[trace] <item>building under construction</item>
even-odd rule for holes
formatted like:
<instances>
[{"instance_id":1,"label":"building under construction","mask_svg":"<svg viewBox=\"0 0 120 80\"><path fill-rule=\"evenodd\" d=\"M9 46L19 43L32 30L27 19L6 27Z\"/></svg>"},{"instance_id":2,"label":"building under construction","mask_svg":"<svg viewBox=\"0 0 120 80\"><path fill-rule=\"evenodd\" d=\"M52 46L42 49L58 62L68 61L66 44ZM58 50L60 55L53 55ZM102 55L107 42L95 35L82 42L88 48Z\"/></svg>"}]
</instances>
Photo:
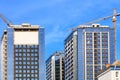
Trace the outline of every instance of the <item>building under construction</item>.
<instances>
[{"instance_id":1,"label":"building under construction","mask_svg":"<svg viewBox=\"0 0 120 80\"><path fill-rule=\"evenodd\" d=\"M65 40L65 44L64 42L65 48L65 80L97 80L97 76L100 72L103 68L104 69L106 64L111 64L115 61L114 50L115 45L114 42L114 28L110 28L109 26L104 26L97 24L92 24L94 25L86 26L78 26Z\"/></svg>"}]
</instances>

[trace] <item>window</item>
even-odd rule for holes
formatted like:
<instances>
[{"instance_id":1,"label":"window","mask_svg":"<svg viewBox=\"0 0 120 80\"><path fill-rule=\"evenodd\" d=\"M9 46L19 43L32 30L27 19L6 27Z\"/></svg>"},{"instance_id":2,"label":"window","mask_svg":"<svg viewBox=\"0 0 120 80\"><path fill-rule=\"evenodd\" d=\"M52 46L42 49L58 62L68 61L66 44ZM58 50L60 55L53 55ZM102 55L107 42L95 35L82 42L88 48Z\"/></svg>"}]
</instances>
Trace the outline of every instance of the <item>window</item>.
<instances>
[{"instance_id":1,"label":"window","mask_svg":"<svg viewBox=\"0 0 120 80\"><path fill-rule=\"evenodd\" d=\"M31 64L36 64L33 62L31 62Z\"/></svg>"},{"instance_id":2,"label":"window","mask_svg":"<svg viewBox=\"0 0 120 80\"><path fill-rule=\"evenodd\" d=\"M116 72L116 77L118 77L118 72Z\"/></svg>"},{"instance_id":3,"label":"window","mask_svg":"<svg viewBox=\"0 0 120 80\"><path fill-rule=\"evenodd\" d=\"M22 60L21 56L20 58L19 56L19 60Z\"/></svg>"},{"instance_id":4,"label":"window","mask_svg":"<svg viewBox=\"0 0 120 80\"><path fill-rule=\"evenodd\" d=\"M38 73L38 70L35 70L35 73Z\"/></svg>"},{"instance_id":5,"label":"window","mask_svg":"<svg viewBox=\"0 0 120 80\"><path fill-rule=\"evenodd\" d=\"M23 49L23 52L26 52L26 49Z\"/></svg>"},{"instance_id":6,"label":"window","mask_svg":"<svg viewBox=\"0 0 120 80\"><path fill-rule=\"evenodd\" d=\"M34 70L31 70L31 73L34 73Z\"/></svg>"},{"instance_id":7,"label":"window","mask_svg":"<svg viewBox=\"0 0 120 80\"><path fill-rule=\"evenodd\" d=\"M26 77L26 74L23 74L24 77ZM26 79L25 78L25 80L26 80Z\"/></svg>"},{"instance_id":8,"label":"window","mask_svg":"<svg viewBox=\"0 0 120 80\"><path fill-rule=\"evenodd\" d=\"M28 56L30 56L29 52L27 55Z\"/></svg>"},{"instance_id":9,"label":"window","mask_svg":"<svg viewBox=\"0 0 120 80\"><path fill-rule=\"evenodd\" d=\"M35 68L38 68L38 66L35 66Z\"/></svg>"},{"instance_id":10,"label":"window","mask_svg":"<svg viewBox=\"0 0 120 80\"><path fill-rule=\"evenodd\" d=\"M23 73L26 73L26 70L23 70Z\"/></svg>"},{"instance_id":11,"label":"window","mask_svg":"<svg viewBox=\"0 0 120 80\"><path fill-rule=\"evenodd\" d=\"M18 67L19 66L16 66L16 70Z\"/></svg>"},{"instance_id":12,"label":"window","mask_svg":"<svg viewBox=\"0 0 120 80\"><path fill-rule=\"evenodd\" d=\"M34 77L34 74L31 74L31 77ZM34 80L33 78L32 80Z\"/></svg>"},{"instance_id":13,"label":"window","mask_svg":"<svg viewBox=\"0 0 120 80\"><path fill-rule=\"evenodd\" d=\"M26 45L23 45L23 48L26 48Z\"/></svg>"},{"instance_id":14,"label":"window","mask_svg":"<svg viewBox=\"0 0 120 80\"><path fill-rule=\"evenodd\" d=\"M38 60L37 56L35 59L36 60Z\"/></svg>"},{"instance_id":15,"label":"window","mask_svg":"<svg viewBox=\"0 0 120 80\"><path fill-rule=\"evenodd\" d=\"M19 74L19 77L22 77L22 74Z\"/></svg>"},{"instance_id":16,"label":"window","mask_svg":"<svg viewBox=\"0 0 120 80\"><path fill-rule=\"evenodd\" d=\"M39 57L39 46L37 45L15 45L14 57L15 63L14 61L15 68L14 66L15 70L14 72L15 74L14 80L39 80L39 74L38 76L39 72L39 69L38 71L39 65L39 61L38 63Z\"/></svg>"},{"instance_id":17,"label":"window","mask_svg":"<svg viewBox=\"0 0 120 80\"><path fill-rule=\"evenodd\" d=\"M30 60L30 58L27 58L27 60Z\"/></svg>"},{"instance_id":18,"label":"window","mask_svg":"<svg viewBox=\"0 0 120 80\"><path fill-rule=\"evenodd\" d=\"M22 64L22 62L19 62L19 64Z\"/></svg>"},{"instance_id":19,"label":"window","mask_svg":"<svg viewBox=\"0 0 120 80\"><path fill-rule=\"evenodd\" d=\"M19 52L22 52L22 49L19 49Z\"/></svg>"},{"instance_id":20,"label":"window","mask_svg":"<svg viewBox=\"0 0 120 80\"><path fill-rule=\"evenodd\" d=\"M23 53L23 56L26 56L26 53Z\"/></svg>"},{"instance_id":21,"label":"window","mask_svg":"<svg viewBox=\"0 0 120 80\"><path fill-rule=\"evenodd\" d=\"M116 78L116 80L119 80L119 78Z\"/></svg>"},{"instance_id":22,"label":"window","mask_svg":"<svg viewBox=\"0 0 120 80\"><path fill-rule=\"evenodd\" d=\"M18 49L16 49L15 52L18 52Z\"/></svg>"},{"instance_id":23,"label":"window","mask_svg":"<svg viewBox=\"0 0 120 80\"><path fill-rule=\"evenodd\" d=\"M16 56L18 56L18 53L16 53Z\"/></svg>"},{"instance_id":24,"label":"window","mask_svg":"<svg viewBox=\"0 0 120 80\"><path fill-rule=\"evenodd\" d=\"M37 48L36 50L35 48L35 52L38 52Z\"/></svg>"},{"instance_id":25,"label":"window","mask_svg":"<svg viewBox=\"0 0 120 80\"><path fill-rule=\"evenodd\" d=\"M34 60L34 58L31 58L31 60Z\"/></svg>"},{"instance_id":26,"label":"window","mask_svg":"<svg viewBox=\"0 0 120 80\"><path fill-rule=\"evenodd\" d=\"M14 71L17 73L18 73L18 70Z\"/></svg>"},{"instance_id":27,"label":"window","mask_svg":"<svg viewBox=\"0 0 120 80\"><path fill-rule=\"evenodd\" d=\"M23 64L26 64L26 62L23 62Z\"/></svg>"},{"instance_id":28,"label":"window","mask_svg":"<svg viewBox=\"0 0 120 80\"><path fill-rule=\"evenodd\" d=\"M16 60L18 60L18 57L16 57Z\"/></svg>"},{"instance_id":29,"label":"window","mask_svg":"<svg viewBox=\"0 0 120 80\"><path fill-rule=\"evenodd\" d=\"M30 73L30 70L27 70L27 73Z\"/></svg>"},{"instance_id":30,"label":"window","mask_svg":"<svg viewBox=\"0 0 120 80\"><path fill-rule=\"evenodd\" d=\"M22 66L19 66L19 68L22 68Z\"/></svg>"},{"instance_id":31,"label":"window","mask_svg":"<svg viewBox=\"0 0 120 80\"><path fill-rule=\"evenodd\" d=\"M36 54L35 52L35 56L38 56L37 52Z\"/></svg>"},{"instance_id":32,"label":"window","mask_svg":"<svg viewBox=\"0 0 120 80\"><path fill-rule=\"evenodd\" d=\"M33 48L31 51L32 52L34 52Z\"/></svg>"},{"instance_id":33,"label":"window","mask_svg":"<svg viewBox=\"0 0 120 80\"><path fill-rule=\"evenodd\" d=\"M27 74L27 77L30 77L30 74Z\"/></svg>"},{"instance_id":34,"label":"window","mask_svg":"<svg viewBox=\"0 0 120 80\"><path fill-rule=\"evenodd\" d=\"M18 74L16 74L16 77L18 77Z\"/></svg>"},{"instance_id":35,"label":"window","mask_svg":"<svg viewBox=\"0 0 120 80\"><path fill-rule=\"evenodd\" d=\"M34 56L34 53L32 53L31 56Z\"/></svg>"},{"instance_id":36,"label":"window","mask_svg":"<svg viewBox=\"0 0 120 80\"><path fill-rule=\"evenodd\" d=\"M18 48L20 46L16 45L15 48Z\"/></svg>"},{"instance_id":37,"label":"window","mask_svg":"<svg viewBox=\"0 0 120 80\"><path fill-rule=\"evenodd\" d=\"M27 62L27 64L30 64L30 62Z\"/></svg>"},{"instance_id":38,"label":"window","mask_svg":"<svg viewBox=\"0 0 120 80\"><path fill-rule=\"evenodd\" d=\"M17 64L18 64L18 62L14 62Z\"/></svg>"},{"instance_id":39,"label":"window","mask_svg":"<svg viewBox=\"0 0 120 80\"><path fill-rule=\"evenodd\" d=\"M37 75L39 74L35 74L35 77L39 76Z\"/></svg>"},{"instance_id":40,"label":"window","mask_svg":"<svg viewBox=\"0 0 120 80\"><path fill-rule=\"evenodd\" d=\"M27 49L27 52L30 52L30 49Z\"/></svg>"},{"instance_id":41,"label":"window","mask_svg":"<svg viewBox=\"0 0 120 80\"><path fill-rule=\"evenodd\" d=\"M38 62L35 62L35 64L38 64Z\"/></svg>"},{"instance_id":42,"label":"window","mask_svg":"<svg viewBox=\"0 0 120 80\"><path fill-rule=\"evenodd\" d=\"M27 68L30 68L30 66L27 66Z\"/></svg>"},{"instance_id":43,"label":"window","mask_svg":"<svg viewBox=\"0 0 120 80\"><path fill-rule=\"evenodd\" d=\"M24 57L23 60L26 60L26 57Z\"/></svg>"},{"instance_id":44,"label":"window","mask_svg":"<svg viewBox=\"0 0 120 80\"><path fill-rule=\"evenodd\" d=\"M20 54L19 52L19 56L22 56L21 52Z\"/></svg>"},{"instance_id":45,"label":"window","mask_svg":"<svg viewBox=\"0 0 120 80\"><path fill-rule=\"evenodd\" d=\"M23 68L26 68L26 66L23 66Z\"/></svg>"},{"instance_id":46,"label":"window","mask_svg":"<svg viewBox=\"0 0 120 80\"><path fill-rule=\"evenodd\" d=\"M35 66L31 66L32 70L34 67Z\"/></svg>"}]
</instances>

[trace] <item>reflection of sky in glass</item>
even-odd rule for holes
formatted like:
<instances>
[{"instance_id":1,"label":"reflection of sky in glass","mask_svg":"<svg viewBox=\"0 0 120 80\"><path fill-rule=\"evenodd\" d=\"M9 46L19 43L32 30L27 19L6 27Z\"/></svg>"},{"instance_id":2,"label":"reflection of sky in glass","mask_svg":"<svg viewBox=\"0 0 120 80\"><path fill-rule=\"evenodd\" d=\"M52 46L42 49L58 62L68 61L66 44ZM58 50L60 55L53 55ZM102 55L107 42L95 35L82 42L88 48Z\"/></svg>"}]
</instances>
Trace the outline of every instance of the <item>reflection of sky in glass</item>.
<instances>
[{"instance_id":1,"label":"reflection of sky in glass","mask_svg":"<svg viewBox=\"0 0 120 80\"><path fill-rule=\"evenodd\" d=\"M7 66L8 64L7 70L7 74L8 74L10 75L7 75L8 79L13 79L14 75L13 77L14 72L13 74L14 66L13 68L14 62L13 63L14 59L13 56L14 58L14 53L13 55L14 51L13 40L13 29L9 28L6 30L8 30L7 39L8 43L7 41Z\"/></svg>"},{"instance_id":2,"label":"reflection of sky in glass","mask_svg":"<svg viewBox=\"0 0 120 80\"><path fill-rule=\"evenodd\" d=\"M39 56L40 60L39 67L39 72L40 80L45 79L45 74L46 76L45 71L45 35L44 28L40 28L42 29L39 29Z\"/></svg>"},{"instance_id":3,"label":"reflection of sky in glass","mask_svg":"<svg viewBox=\"0 0 120 80\"><path fill-rule=\"evenodd\" d=\"M114 36L112 35L113 33L113 29L109 28L93 28L95 29L90 28L86 28L84 29L80 28L79 30L78 28L78 49L77 47L78 51L78 79L82 79L80 78L84 79L84 73L86 72L82 71L85 69L84 62L85 58L84 60L84 50L85 50L84 46L83 46L85 42L83 41L86 41L86 64L87 62L86 66L87 72L86 70L87 77L86 75L87 79L91 79L93 78L93 68L94 70L96 72L94 73L99 73L101 68L104 69L102 68L106 67L104 65L108 63L108 36L110 35L110 48L111 46L110 50L111 58L110 56L111 62L112 64L114 61L114 51L113 53L114 49ZM103 54L101 57L101 55L100 51L102 48L102 54ZM94 53L94 62L93 61L93 51ZM82 33L86 34L86 37L82 35L84 34ZM97 66L94 66L94 68L93 67L93 62L94 64L95 65ZM102 63L101 65L101 58L102 57ZM97 75L97 74L94 74L96 77ZM109 31L109 35L108 34ZM101 37L100 35L101 33ZM100 41L101 39L101 43ZM100 66L102 65L102 66L102 67ZM85 39L87 40L84 40Z\"/></svg>"}]
</instances>

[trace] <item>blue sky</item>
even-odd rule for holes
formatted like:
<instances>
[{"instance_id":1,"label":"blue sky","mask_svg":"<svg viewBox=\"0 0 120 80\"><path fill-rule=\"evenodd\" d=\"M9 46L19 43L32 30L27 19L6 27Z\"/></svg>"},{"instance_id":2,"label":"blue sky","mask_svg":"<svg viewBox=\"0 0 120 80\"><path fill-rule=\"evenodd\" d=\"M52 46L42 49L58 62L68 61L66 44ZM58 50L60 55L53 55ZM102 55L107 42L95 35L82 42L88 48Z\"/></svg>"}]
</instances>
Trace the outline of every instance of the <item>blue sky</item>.
<instances>
[{"instance_id":1,"label":"blue sky","mask_svg":"<svg viewBox=\"0 0 120 80\"><path fill-rule=\"evenodd\" d=\"M0 3L0 13L3 14L8 21L12 21L13 24L20 24L25 23L36 24L40 25L46 29L46 36L45 34L46 40L46 59L53 53L58 50L63 50L64 48L64 40L69 33L70 32L70 28L74 27L86 22L99 18L113 14L112 12L113 8L116 8L119 13L120 11L120 0L33 0L1 0ZM118 17L117 20L117 59L120 59L120 37L119 38L120 32L120 17ZM4 22L0 18L0 37L1 37L3 30L7 27ZM101 21L102 26L103 25L107 25L112 26L112 24L111 20Z\"/></svg>"}]
</instances>

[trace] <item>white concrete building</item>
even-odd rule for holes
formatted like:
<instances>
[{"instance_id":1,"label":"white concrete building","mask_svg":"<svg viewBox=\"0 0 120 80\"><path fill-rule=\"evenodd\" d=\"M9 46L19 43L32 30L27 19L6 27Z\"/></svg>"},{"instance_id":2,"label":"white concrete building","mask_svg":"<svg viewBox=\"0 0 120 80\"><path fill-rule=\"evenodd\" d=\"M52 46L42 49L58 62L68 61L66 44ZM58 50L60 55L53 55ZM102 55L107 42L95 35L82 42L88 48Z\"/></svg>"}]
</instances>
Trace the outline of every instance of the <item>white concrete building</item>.
<instances>
[{"instance_id":1,"label":"white concrete building","mask_svg":"<svg viewBox=\"0 0 120 80\"><path fill-rule=\"evenodd\" d=\"M106 68L106 70L105 70L100 74L98 76L98 80L120 80L120 61L115 61L113 64Z\"/></svg>"},{"instance_id":2,"label":"white concrete building","mask_svg":"<svg viewBox=\"0 0 120 80\"><path fill-rule=\"evenodd\" d=\"M60 51L56 51L54 54L49 57L46 61L46 80L65 80L64 77L64 52Z\"/></svg>"}]
</instances>

